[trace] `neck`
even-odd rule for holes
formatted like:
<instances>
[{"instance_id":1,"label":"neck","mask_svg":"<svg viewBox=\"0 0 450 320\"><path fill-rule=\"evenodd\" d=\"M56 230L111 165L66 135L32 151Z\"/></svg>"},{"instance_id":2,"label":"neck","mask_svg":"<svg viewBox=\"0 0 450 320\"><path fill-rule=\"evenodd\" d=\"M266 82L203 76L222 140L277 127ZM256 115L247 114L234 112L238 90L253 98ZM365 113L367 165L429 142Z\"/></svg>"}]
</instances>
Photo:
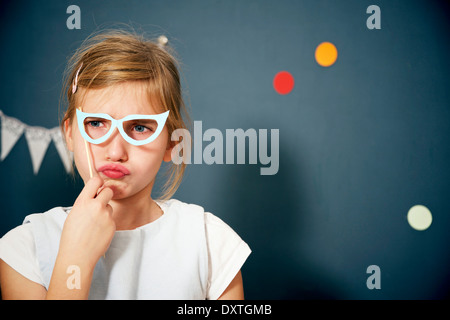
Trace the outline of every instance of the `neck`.
<instances>
[{"instance_id":1,"label":"neck","mask_svg":"<svg viewBox=\"0 0 450 320\"><path fill-rule=\"evenodd\" d=\"M148 186L133 196L123 199L111 200L109 204L112 206L113 210L112 216L116 224L116 230L131 230L156 220L163 214L162 210L150 196L152 187L151 185Z\"/></svg>"}]
</instances>

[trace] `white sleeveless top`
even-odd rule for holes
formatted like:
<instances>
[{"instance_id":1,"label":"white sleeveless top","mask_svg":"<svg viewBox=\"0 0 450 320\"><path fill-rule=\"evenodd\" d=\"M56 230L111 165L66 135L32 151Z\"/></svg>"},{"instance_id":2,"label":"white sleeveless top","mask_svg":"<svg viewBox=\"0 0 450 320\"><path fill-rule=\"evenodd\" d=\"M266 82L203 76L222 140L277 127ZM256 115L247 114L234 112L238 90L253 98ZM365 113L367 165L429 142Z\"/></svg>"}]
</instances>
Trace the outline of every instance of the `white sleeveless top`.
<instances>
[{"instance_id":1,"label":"white sleeveless top","mask_svg":"<svg viewBox=\"0 0 450 320\"><path fill-rule=\"evenodd\" d=\"M203 207L184 203L173 199L159 204L165 214L153 222L132 230L116 231L110 246L104 257L99 260L94 271L89 295L90 299L217 299L223 292L242 266L251 251L247 244L224 222L210 213L204 212ZM39 283L48 289L59 246L59 242L64 222L71 208L56 207L42 214L33 214L26 217L23 224L7 233L0 241L0 258L22 275L31 280Z\"/></svg>"}]
</instances>

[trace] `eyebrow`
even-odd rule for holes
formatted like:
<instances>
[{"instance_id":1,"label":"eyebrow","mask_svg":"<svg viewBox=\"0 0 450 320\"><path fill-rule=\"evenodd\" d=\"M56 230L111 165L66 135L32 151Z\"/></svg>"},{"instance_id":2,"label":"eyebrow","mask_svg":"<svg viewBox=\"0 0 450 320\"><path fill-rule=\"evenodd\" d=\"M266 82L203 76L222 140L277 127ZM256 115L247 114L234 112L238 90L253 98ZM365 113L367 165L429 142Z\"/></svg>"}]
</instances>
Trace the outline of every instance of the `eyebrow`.
<instances>
[{"instance_id":1,"label":"eyebrow","mask_svg":"<svg viewBox=\"0 0 450 320\"><path fill-rule=\"evenodd\" d=\"M120 120L125 118L127 117L131 117L135 116L138 117L145 116L152 117L156 117L167 112L167 111L159 113L149 114L139 114L137 113L133 114L129 114L122 117L115 117L107 113L97 112L90 112L80 111L87 116L85 117L87 118L91 118L95 117L102 118L106 115L116 120ZM146 120L150 121L155 119L135 119L138 120Z\"/></svg>"},{"instance_id":2,"label":"eyebrow","mask_svg":"<svg viewBox=\"0 0 450 320\"><path fill-rule=\"evenodd\" d=\"M140 122L147 123L157 122L156 119L131 119L127 121L136 121Z\"/></svg>"}]
</instances>

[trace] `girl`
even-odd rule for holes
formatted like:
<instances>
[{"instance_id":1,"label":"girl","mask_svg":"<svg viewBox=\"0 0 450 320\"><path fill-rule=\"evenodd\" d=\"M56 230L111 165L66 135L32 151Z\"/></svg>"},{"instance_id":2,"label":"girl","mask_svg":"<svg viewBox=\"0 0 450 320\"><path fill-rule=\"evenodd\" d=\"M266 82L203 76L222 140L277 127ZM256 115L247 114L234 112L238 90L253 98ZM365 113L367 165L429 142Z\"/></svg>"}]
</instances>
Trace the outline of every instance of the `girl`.
<instances>
[{"instance_id":1,"label":"girl","mask_svg":"<svg viewBox=\"0 0 450 320\"><path fill-rule=\"evenodd\" d=\"M27 216L23 224L8 232L0 241L0 282L3 299L243 299L243 284L240 270L251 251L246 243L225 223L199 206L169 199L179 186L186 164L176 165L170 160L174 144L170 138L174 129L186 127L181 114L185 112L176 61L165 47L131 33L115 31L101 34L88 39L69 61L65 89L68 106L61 125L69 151L73 152L75 165L85 185L72 207L56 207L46 212ZM162 199L155 202L151 197L154 181L163 161L170 162L171 170Z\"/></svg>"}]
</instances>

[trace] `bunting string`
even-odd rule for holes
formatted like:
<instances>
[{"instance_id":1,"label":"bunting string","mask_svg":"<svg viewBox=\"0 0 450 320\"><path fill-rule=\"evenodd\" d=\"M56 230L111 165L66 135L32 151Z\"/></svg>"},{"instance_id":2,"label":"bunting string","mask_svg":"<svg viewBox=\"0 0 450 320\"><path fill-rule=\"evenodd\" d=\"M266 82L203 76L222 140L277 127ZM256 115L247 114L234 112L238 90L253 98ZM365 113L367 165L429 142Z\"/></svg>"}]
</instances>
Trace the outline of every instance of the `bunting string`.
<instances>
[{"instance_id":1,"label":"bunting string","mask_svg":"<svg viewBox=\"0 0 450 320\"><path fill-rule=\"evenodd\" d=\"M37 175L45 155L50 143L53 141L67 173L71 172L71 166L73 159L73 154L67 150L59 126L51 129L35 126L29 126L23 123L19 120L15 118L7 116L0 109L1 129L1 142L0 161L3 161L8 155L21 136L24 134L27 142L32 162L33 170L34 174Z\"/></svg>"}]
</instances>

